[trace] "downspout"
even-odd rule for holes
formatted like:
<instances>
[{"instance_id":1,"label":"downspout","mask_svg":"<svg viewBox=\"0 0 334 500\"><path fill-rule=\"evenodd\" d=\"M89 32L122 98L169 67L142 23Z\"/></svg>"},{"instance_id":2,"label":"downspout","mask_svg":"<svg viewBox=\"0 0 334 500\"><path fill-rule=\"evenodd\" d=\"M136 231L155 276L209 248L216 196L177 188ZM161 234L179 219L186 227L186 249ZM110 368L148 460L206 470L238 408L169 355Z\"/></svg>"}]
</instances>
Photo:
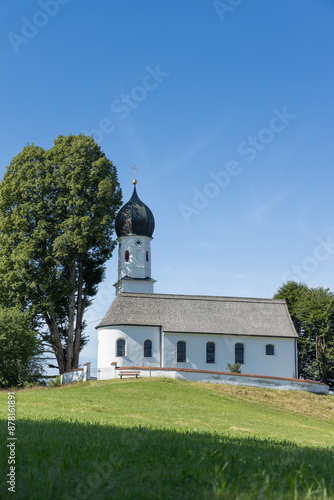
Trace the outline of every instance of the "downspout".
<instances>
[{"instance_id":1,"label":"downspout","mask_svg":"<svg viewBox=\"0 0 334 500\"><path fill-rule=\"evenodd\" d=\"M160 367L163 367L163 362L162 358L163 354L162 344L163 336L162 326L159 327L160 331Z\"/></svg>"},{"instance_id":2,"label":"downspout","mask_svg":"<svg viewBox=\"0 0 334 500\"><path fill-rule=\"evenodd\" d=\"M295 352L295 374L296 376L294 377L298 379L298 364L297 347L297 339L295 339L294 344L295 350L294 348Z\"/></svg>"}]
</instances>

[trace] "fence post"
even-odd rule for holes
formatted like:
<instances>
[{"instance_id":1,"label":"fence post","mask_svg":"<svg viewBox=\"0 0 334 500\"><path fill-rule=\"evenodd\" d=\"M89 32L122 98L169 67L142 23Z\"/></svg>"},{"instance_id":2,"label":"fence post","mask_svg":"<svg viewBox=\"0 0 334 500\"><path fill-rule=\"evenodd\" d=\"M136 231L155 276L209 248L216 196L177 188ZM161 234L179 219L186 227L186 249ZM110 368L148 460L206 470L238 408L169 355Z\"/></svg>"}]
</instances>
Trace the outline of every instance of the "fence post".
<instances>
[{"instance_id":1,"label":"fence post","mask_svg":"<svg viewBox=\"0 0 334 500\"><path fill-rule=\"evenodd\" d=\"M85 381L89 380L90 378L90 368L91 362L88 362L83 365L84 366L84 370L85 374L84 377Z\"/></svg>"},{"instance_id":2,"label":"fence post","mask_svg":"<svg viewBox=\"0 0 334 500\"><path fill-rule=\"evenodd\" d=\"M112 364L111 362L111 378L116 378L117 376L116 374L117 362L113 362Z\"/></svg>"}]
</instances>

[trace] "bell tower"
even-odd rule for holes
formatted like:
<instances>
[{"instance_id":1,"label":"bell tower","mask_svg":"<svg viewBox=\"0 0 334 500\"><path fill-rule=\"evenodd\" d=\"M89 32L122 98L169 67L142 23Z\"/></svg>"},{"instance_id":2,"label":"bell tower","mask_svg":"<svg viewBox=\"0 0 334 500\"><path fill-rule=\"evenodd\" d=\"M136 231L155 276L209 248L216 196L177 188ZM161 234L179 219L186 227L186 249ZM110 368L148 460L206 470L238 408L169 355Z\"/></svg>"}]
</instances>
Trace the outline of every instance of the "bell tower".
<instances>
[{"instance_id":1,"label":"bell tower","mask_svg":"<svg viewBox=\"0 0 334 500\"><path fill-rule=\"evenodd\" d=\"M118 239L118 280L115 284L116 294L123 291L128 292L153 293L153 289L155 280L151 278L151 251L150 244L155 225L154 217L151 211L138 197L136 187L137 183L136 176L136 167L133 167L134 171L134 188L133 193L129 201L121 208L116 217L115 224L115 228Z\"/></svg>"}]
</instances>

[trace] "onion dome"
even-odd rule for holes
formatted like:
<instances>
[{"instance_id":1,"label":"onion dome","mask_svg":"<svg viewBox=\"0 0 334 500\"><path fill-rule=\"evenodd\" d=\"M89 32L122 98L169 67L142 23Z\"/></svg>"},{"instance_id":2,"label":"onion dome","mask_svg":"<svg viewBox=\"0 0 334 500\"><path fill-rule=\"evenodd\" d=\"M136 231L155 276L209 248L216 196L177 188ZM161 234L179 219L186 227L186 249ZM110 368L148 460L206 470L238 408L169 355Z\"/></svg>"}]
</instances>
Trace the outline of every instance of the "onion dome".
<instances>
[{"instance_id":1,"label":"onion dome","mask_svg":"<svg viewBox=\"0 0 334 500\"><path fill-rule=\"evenodd\" d=\"M151 237L154 231L155 223L153 214L149 208L139 199L136 189L136 182L134 179L134 191L129 201L121 208L116 217L115 226L116 233L118 237L131 235L146 236Z\"/></svg>"}]
</instances>

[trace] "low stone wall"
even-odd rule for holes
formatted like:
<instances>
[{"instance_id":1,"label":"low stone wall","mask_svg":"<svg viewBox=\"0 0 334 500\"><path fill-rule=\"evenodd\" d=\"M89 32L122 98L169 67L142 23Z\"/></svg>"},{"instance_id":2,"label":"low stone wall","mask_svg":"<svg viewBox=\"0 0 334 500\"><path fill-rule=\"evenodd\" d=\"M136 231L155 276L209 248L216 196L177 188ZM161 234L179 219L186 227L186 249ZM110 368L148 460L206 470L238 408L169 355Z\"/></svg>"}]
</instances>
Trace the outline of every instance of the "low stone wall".
<instances>
[{"instance_id":1,"label":"low stone wall","mask_svg":"<svg viewBox=\"0 0 334 500\"><path fill-rule=\"evenodd\" d=\"M126 367L118 367L114 362L111 366L111 378L119 378L119 371L140 371L140 377L166 377L176 379L223 384L239 385L268 388L273 389L299 391L301 390L321 394L327 394L329 391L329 386L323 383L306 380L285 378L232 373L228 372L206 371L189 369L145 367L136 367L132 366Z\"/></svg>"},{"instance_id":2,"label":"low stone wall","mask_svg":"<svg viewBox=\"0 0 334 500\"><path fill-rule=\"evenodd\" d=\"M86 381L90 379L90 362L83 364L83 368L81 368L70 370L61 375L61 385L62 385L75 382L82 382Z\"/></svg>"}]
</instances>

